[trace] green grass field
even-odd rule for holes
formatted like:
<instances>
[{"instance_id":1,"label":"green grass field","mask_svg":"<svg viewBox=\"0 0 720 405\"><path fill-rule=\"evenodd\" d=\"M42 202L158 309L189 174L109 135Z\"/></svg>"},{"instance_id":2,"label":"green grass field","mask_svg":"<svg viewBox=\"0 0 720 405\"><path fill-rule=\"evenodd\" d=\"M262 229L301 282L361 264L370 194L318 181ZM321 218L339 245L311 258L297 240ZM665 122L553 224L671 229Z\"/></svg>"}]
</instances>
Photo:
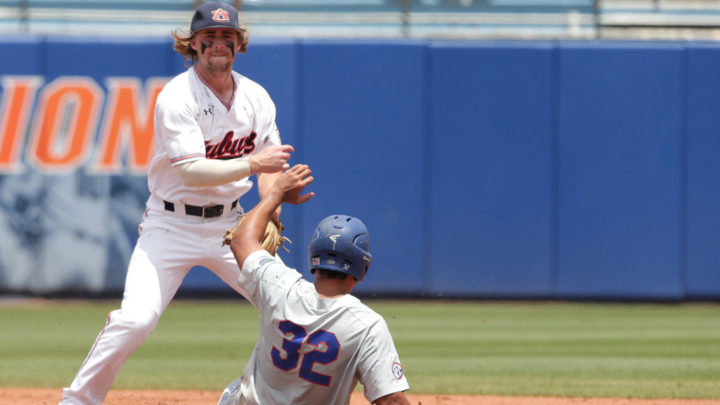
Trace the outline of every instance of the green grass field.
<instances>
[{"instance_id":1,"label":"green grass field","mask_svg":"<svg viewBox=\"0 0 720 405\"><path fill-rule=\"evenodd\" d=\"M720 399L720 304L591 304L575 303L452 301L371 301L365 301L387 320L405 367L412 393L522 395L605 397L685 398ZM253 308L243 301L205 301L175 300L168 309L156 330L126 364L113 388L222 390L228 382L240 374L258 336L259 320ZM104 325L107 313L119 305L119 301L14 301L0 304L0 387L60 387L69 384L95 338Z\"/></svg>"}]
</instances>

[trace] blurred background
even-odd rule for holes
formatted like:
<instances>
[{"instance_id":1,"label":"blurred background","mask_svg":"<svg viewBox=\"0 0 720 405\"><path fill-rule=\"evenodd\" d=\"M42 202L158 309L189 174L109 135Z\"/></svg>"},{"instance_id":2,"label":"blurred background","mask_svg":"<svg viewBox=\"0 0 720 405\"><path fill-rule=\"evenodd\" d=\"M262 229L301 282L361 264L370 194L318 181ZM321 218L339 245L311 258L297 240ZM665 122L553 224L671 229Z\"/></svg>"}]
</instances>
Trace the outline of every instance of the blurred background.
<instances>
[{"instance_id":1,"label":"blurred background","mask_svg":"<svg viewBox=\"0 0 720 405\"><path fill-rule=\"evenodd\" d=\"M468 39L489 38L572 38L715 39L719 37L720 2L713 0L233 0L228 2L243 12L242 20L256 36L289 37L458 38ZM187 13L204 0L98 0L0 0L0 32L7 33L145 35L167 35L168 30L187 25Z\"/></svg>"},{"instance_id":2,"label":"blurred background","mask_svg":"<svg viewBox=\"0 0 720 405\"><path fill-rule=\"evenodd\" d=\"M283 215L293 246L282 259L305 274L305 250L314 225L327 214L342 213L360 217L370 228L373 265L357 292L363 296L658 301L720 300L720 113L720 1L608 0L233 0L251 36L248 54L239 56L234 69L263 85L275 101L282 138L297 147L292 162L306 162L314 169L316 198L305 206L284 208ZM0 0L0 293L6 296L119 297L147 195L146 173L152 150L152 113L155 96L167 80L187 67L172 49L171 30L188 27L196 1ZM181 288L180 295L227 296L235 294L206 269L194 268ZM258 199L254 189L240 201L249 210Z\"/></svg>"}]
</instances>

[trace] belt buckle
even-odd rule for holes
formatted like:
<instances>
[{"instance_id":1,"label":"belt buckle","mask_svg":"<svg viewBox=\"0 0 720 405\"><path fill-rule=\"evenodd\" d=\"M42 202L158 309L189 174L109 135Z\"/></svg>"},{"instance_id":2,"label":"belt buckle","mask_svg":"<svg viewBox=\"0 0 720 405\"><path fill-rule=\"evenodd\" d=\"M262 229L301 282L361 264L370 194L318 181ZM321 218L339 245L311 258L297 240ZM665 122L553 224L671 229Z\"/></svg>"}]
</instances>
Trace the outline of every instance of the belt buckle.
<instances>
[{"instance_id":1,"label":"belt buckle","mask_svg":"<svg viewBox=\"0 0 720 405\"><path fill-rule=\"evenodd\" d=\"M224 210L224 206L222 205L207 205L202 207L202 218L211 218L221 216Z\"/></svg>"}]
</instances>

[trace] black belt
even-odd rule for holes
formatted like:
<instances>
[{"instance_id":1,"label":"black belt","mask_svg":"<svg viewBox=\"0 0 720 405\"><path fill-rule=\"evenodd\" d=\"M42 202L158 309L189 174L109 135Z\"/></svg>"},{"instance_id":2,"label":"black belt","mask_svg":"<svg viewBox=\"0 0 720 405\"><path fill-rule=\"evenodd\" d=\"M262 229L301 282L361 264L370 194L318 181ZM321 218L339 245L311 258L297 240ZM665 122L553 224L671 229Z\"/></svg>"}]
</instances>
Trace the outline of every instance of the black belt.
<instances>
[{"instance_id":1,"label":"black belt","mask_svg":"<svg viewBox=\"0 0 720 405\"><path fill-rule=\"evenodd\" d=\"M185 212L187 215L196 216L204 218L212 218L217 217L222 215L224 211L224 205L219 205L197 206L185 204ZM175 204L171 202L164 201L164 208L168 211L175 212ZM231 210L237 206L238 201L236 200L231 203Z\"/></svg>"}]
</instances>

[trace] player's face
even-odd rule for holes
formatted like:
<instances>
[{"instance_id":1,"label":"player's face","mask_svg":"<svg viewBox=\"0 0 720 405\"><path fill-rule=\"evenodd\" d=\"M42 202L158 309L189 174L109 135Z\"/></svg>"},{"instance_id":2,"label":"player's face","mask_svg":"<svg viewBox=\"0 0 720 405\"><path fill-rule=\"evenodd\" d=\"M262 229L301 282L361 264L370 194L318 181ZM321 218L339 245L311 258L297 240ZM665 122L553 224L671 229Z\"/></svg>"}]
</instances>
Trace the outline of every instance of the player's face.
<instances>
[{"instance_id":1,"label":"player's face","mask_svg":"<svg viewBox=\"0 0 720 405\"><path fill-rule=\"evenodd\" d=\"M191 46L198 54L198 63L207 70L212 73L226 72L231 69L236 55L240 48L239 37L237 31L227 28L210 28L208 29L200 30L191 41Z\"/></svg>"}]
</instances>

